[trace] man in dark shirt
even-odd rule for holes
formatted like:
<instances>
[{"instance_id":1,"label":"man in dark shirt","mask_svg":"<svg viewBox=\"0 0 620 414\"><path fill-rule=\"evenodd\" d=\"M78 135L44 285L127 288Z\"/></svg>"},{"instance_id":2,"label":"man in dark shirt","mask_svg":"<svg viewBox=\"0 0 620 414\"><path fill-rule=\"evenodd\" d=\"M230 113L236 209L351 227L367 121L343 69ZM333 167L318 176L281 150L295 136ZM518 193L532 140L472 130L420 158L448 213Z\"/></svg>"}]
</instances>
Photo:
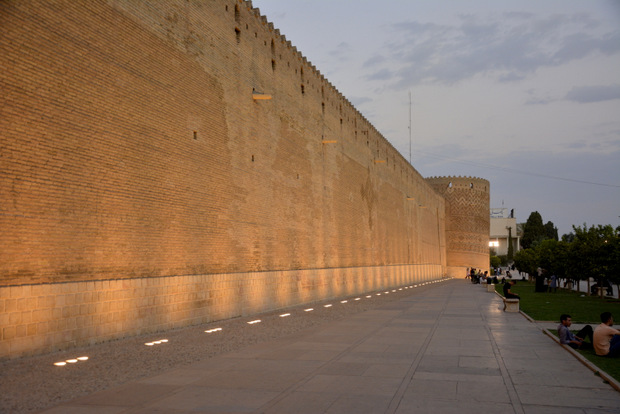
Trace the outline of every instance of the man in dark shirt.
<instances>
[{"instance_id":1,"label":"man in dark shirt","mask_svg":"<svg viewBox=\"0 0 620 414\"><path fill-rule=\"evenodd\" d=\"M503 290L504 297L507 299L513 298L516 299L520 299L520 296L510 291L511 286L517 283L513 280L509 280L504 283Z\"/></svg>"}]
</instances>

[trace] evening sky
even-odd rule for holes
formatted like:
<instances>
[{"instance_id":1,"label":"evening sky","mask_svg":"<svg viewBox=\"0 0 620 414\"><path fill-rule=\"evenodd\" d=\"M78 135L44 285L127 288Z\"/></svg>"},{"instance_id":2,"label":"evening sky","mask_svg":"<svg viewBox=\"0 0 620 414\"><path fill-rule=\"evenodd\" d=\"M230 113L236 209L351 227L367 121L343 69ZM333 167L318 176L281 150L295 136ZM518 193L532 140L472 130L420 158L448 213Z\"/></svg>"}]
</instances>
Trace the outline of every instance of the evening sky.
<instances>
[{"instance_id":1,"label":"evening sky","mask_svg":"<svg viewBox=\"0 0 620 414\"><path fill-rule=\"evenodd\" d=\"M584 1L562 0L512 1L317 0L253 0L253 4L374 126L424 177L449 175L482 177L491 181L491 207L514 208L518 222L525 222L532 211L540 212L545 222L553 221L561 235L572 230L571 225L620 224L620 1Z\"/></svg>"}]
</instances>

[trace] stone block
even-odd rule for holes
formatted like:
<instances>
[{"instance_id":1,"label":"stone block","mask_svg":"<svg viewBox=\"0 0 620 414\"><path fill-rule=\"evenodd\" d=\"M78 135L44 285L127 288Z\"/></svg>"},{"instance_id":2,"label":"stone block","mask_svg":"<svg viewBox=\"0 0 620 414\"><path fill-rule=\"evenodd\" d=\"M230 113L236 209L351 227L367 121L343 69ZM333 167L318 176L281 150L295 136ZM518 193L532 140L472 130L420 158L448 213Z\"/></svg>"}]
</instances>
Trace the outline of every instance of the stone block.
<instances>
[{"instance_id":1,"label":"stone block","mask_svg":"<svg viewBox=\"0 0 620 414\"><path fill-rule=\"evenodd\" d=\"M504 311L509 312L519 312L519 299L509 299L503 298L504 304Z\"/></svg>"}]
</instances>

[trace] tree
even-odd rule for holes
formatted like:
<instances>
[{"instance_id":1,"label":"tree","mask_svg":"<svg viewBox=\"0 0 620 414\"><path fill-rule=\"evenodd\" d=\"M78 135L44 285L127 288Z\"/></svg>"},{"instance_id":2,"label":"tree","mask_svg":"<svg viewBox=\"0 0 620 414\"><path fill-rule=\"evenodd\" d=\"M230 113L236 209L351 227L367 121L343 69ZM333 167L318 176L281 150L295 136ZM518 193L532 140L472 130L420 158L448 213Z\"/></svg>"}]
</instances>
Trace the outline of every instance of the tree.
<instances>
[{"instance_id":1,"label":"tree","mask_svg":"<svg viewBox=\"0 0 620 414\"><path fill-rule=\"evenodd\" d=\"M620 226L615 229L614 236L609 243L610 249L609 258L610 256L610 264L608 268L608 277L611 283L617 284L618 295L618 299L620 299Z\"/></svg>"},{"instance_id":2,"label":"tree","mask_svg":"<svg viewBox=\"0 0 620 414\"><path fill-rule=\"evenodd\" d=\"M559 270L559 266L557 263L556 255L557 247L558 242L552 239L542 240L536 247L537 258L537 262L538 266L546 270L549 275L557 274L557 270Z\"/></svg>"},{"instance_id":3,"label":"tree","mask_svg":"<svg viewBox=\"0 0 620 414\"><path fill-rule=\"evenodd\" d=\"M513 262L514 258L514 249L512 239L512 227L508 227L508 241L507 258L507 262Z\"/></svg>"},{"instance_id":4,"label":"tree","mask_svg":"<svg viewBox=\"0 0 620 414\"><path fill-rule=\"evenodd\" d=\"M536 252L532 249L522 249L515 254L514 261L515 266L520 272L524 272L530 275L535 275L537 266L537 257Z\"/></svg>"},{"instance_id":5,"label":"tree","mask_svg":"<svg viewBox=\"0 0 620 414\"><path fill-rule=\"evenodd\" d=\"M543 224L542 218L540 214L536 211L531 213L523 227L523 237L521 241L523 248L526 249L530 248L534 246L545 238L546 234L546 230Z\"/></svg>"},{"instance_id":6,"label":"tree","mask_svg":"<svg viewBox=\"0 0 620 414\"><path fill-rule=\"evenodd\" d=\"M575 236L574 240L571 244L571 254L574 259L572 264L580 275L580 279L586 279L588 282L588 294L590 290L590 278L597 280L601 288L605 280L612 280L616 283L617 273L615 273L618 265L615 259L618 253L616 251L618 233L611 225L601 226L603 225L593 226L589 228L584 224L583 228L579 227L573 226Z\"/></svg>"},{"instance_id":7,"label":"tree","mask_svg":"<svg viewBox=\"0 0 620 414\"><path fill-rule=\"evenodd\" d=\"M558 230L551 221L549 221L544 225L545 231L545 239L559 240L558 237Z\"/></svg>"},{"instance_id":8,"label":"tree","mask_svg":"<svg viewBox=\"0 0 620 414\"><path fill-rule=\"evenodd\" d=\"M607 282L618 285L620 298L620 227L614 229L611 225L587 227L584 223L583 227L573 225L573 232L563 236L561 242L553 238L547 238L533 242L532 247L522 250L515 255L515 265L521 270L534 275L538 267L545 269L548 275L554 274L559 277L568 279L572 281L587 280L588 284L587 293L590 293L590 279L596 280L599 286L604 287ZM543 227L557 231L550 221ZM605 293L601 289L601 295Z\"/></svg>"}]
</instances>

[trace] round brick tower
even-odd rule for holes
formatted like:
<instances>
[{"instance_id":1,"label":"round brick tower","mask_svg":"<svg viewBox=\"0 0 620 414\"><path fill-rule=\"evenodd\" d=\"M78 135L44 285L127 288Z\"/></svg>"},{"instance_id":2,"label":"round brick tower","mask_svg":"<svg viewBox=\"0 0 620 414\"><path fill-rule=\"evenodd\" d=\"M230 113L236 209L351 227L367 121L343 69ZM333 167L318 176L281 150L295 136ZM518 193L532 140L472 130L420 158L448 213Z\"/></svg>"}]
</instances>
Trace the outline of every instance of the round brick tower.
<instances>
[{"instance_id":1,"label":"round brick tower","mask_svg":"<svg viewBox=\"0 0 620 414\"><path fill-rule=\"evenodd\" d=\"M465 277L466 268L473 267L477 269L488 270L490 265L489 260L490 208L490 184L488 180L470 177L446 177L431 177L425 179L433 189L444 197L446 201L446 227L447 272L450 277Z\"/></svg>"}]
</instances>

